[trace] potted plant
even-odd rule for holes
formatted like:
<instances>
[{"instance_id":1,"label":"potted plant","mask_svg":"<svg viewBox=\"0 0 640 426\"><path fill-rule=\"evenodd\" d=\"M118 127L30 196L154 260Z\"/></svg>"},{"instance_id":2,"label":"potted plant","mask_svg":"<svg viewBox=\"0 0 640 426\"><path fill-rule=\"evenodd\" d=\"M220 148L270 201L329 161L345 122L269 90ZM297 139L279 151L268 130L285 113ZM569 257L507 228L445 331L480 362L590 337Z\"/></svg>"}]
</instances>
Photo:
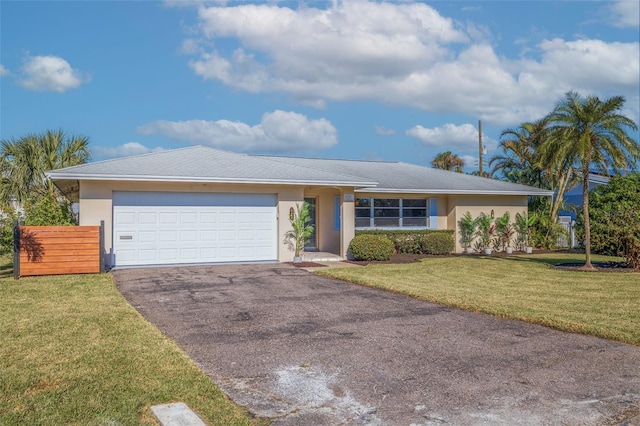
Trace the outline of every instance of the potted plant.
<instances>
[{"instance_id":1,"label":"potted plant","mask_svg":"<svg viewBox=\"0 0 640 426\"><path fill-rule=\"evenodd\" d=\"M310 217L308 204L306 202L301 205L296 204L296 213L291 208L292 214L290 216L290 220L291 228L285 235L286 238L290 247L293 247L294 253L294 263L302 263L302 255L304 248L306 242L313 232L314 226L310 224L311 219Z\"/></svg>"},{"instance_id":2,"label":"potted plant","mask_svg":"<svg viewBox=\"0 0 640 426\"><path fill-rule=\"evenodd\" d=\"M531 233L536 220L535 216L529 216L526 212L523 214L517 213L515 217L515 226L517 234L517 240L518 248L524 251L529 254L532 253L532 248L530 245Z\"/></svg>"},{"instance_id":3,"label":"potted plant","mask_svg":"<svg viewBox=\"0 0 640 426\"><path fill-rule=\"evenodd\" d=\"M469 211L467 211L461 218L458 222L460 237L459 241L462 245L468 254L473 253L473 249L471 246L474 240L474 234L476 226L475 218L474 220Z\"/></svg>"},{"instance_id":4,"label":"potted plant","mask_svg":"<svg viewBox=\"0 0 640 426\"><path fill-rule=\"evenodd\" d=\"M499 240L499 244L503 250L504 249L507 254L511 254L513 252L513 248L511 246L512 238L515 232L514 228L510 220L510 213L505 211L504 215L496 219L495 228L498 235Z\"/></svg>"},{"instance_id":5,"label":"potted plant","mask_svg":"<svg viewBox=\"0 0 640 426\"><path fill-rule=\"evenodd\" d=\"M490 246L492 239L493 234L495 230L494 219L493 212L490 216L485 213L483 211L476 219L476 235L479 239L481 249L483 250L485 254L491 254L492 250Z\"/></svg>"}]
</instances>

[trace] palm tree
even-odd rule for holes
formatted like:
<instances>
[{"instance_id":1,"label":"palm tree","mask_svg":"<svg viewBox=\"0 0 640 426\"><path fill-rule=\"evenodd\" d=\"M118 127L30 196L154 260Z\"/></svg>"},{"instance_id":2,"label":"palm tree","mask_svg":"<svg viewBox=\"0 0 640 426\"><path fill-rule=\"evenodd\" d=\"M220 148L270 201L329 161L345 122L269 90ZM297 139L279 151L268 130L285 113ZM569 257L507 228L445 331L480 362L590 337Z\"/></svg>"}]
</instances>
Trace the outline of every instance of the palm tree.
<instances>
[{"instance_id":1,"label":"palm tree","mask_svg":"<svg viewBox=\"0 0 640 426\"><path fill-rule=\"evenodd\" d=\"M431 164L435 168L451 171L455 169L456 172L462 172L462 168L465 164L463 159L456 154L452 154L451 151L448 151L437 154Z\"/></svg>"},{"instance_id":2,"label":"palm tree","mask_svg":"<svg viewBox=\"0 0 640 426\"><path fill-rule=\"evenodd\" d=\"M54 131L49 130L41 134L29 134L18 139L2 140L0 147L0 179L2 184L0 190L0 205L9 205L13 200L22 203L28 200L45 196L57 197L57 191L53 183L46 178L45 173L47 171L80 164L87 162L89 158L88 138L84 136L77 136L67 137L62 130Z\"/></svg>"},{"instance_id":3,"label":"palm tree","mask_svg":"<svg viewBox=\"0 0 640 426\"><path fill-rule=\"evenodd\" d=\"M627 132L628 128L636 133L638 128L635 122L620 113L626 100L620 95L602 101L596 96L581 97L577 92L567 92L565 99L559 102L547 118L550 124L553 136L544 144L543 151L547 158L565 159L572 163L582 179L583 189L583 209L585 232L585 249L586 257L584 269L592 269L589 215L588 205L589 195L589 173L592 166L599 171L609 175L611 169L616 173L635 166L640 156L640 146L637 141L630 137Z\"/></svg>"},{"instance_id":4,"label":"palm tree","mask_svg":"<svg viewBox=\"0 0 640 426\"><path fill-rule=\"evenodd\" d=\"M554 190L554 195L549 204L549 200L540 200L539 206L545 210L549 225L546 232L546 246L554 246L554 232L558 213L564 206L564 194L577 184L577 176L573 167L573 162L567 158L555 157L546 154L542 148L553 136L549 128L548 117L536 121L522 123L517 129L507 129L502 132L500 146L505 154L493 157L489 164L493 164L492 175L500 171L508 181Z\"/></svg>"},{"instance_id":5,"label":"palm tree","mask_svg":"<svg viewBox=\"0 0 640 426\"><path fill-rule=\"evenodd\" d=\"M501 133L499 146L505 154L494 156L488 164L492 166L491 175L501 172L504 178L512 182L530 185L549 189L544 168L541 165L538 156L538 148L548 139L547 124L546 119L523 123L517 128L508 128Z\"/></svg>"}]
</instances>

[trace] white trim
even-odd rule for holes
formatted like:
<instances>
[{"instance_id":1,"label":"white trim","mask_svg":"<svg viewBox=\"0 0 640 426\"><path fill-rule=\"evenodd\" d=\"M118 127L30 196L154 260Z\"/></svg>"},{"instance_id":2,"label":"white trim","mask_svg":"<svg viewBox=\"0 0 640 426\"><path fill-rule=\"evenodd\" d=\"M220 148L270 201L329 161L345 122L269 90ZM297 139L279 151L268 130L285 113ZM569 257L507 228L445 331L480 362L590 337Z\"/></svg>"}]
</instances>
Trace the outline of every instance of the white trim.
<instances>
[{"instance_id":1,"label":"white trim","mask_svg":"<svg viewBox=\"0 0 640 426\"><path fill-rule=\"evenodd\" d=\"M370 193L374 194L378 193L383 194L393 193L400 194L440 194L463 195L529 195L552 196L554 191L541 190L536 192L530 191L511 191L489 190L467 190L427 189L398 189L394 188L390 189L382 188L357 188L353 191L356 193Z\"/></svg>"},{"instance_id":2,"label":"white trim","mask_svg":"<svg viewBox=\"0 0 640 426\"><path fill-rule=\"evenodd\" d=\"M263 184L284 185L320 185L343 186L349 187L354 186L377 184L377 182L364 182L360 181L356 182L344 181L312 180L291 180L251 179L235 178L229 179L225 179L206 177L185 177L163 176L147 176L125 175L113 175L109 174L101 175L93 174L89 175L69 174L50 172L44 173L49 179L64 180L70 180L125 181L148 182L200 182L223 183Z\"/></svg>"}]
</instances>

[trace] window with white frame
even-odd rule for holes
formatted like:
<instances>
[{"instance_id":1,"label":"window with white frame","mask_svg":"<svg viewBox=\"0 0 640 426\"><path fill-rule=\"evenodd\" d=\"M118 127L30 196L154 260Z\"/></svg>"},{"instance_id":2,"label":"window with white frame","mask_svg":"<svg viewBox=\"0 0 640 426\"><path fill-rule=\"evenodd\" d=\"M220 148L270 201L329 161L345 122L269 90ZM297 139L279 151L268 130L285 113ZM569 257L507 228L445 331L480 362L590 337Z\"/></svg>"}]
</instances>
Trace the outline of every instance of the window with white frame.
<instances>
[{"instance_id":1,"label":"window with white frame","mask_svg":"<svg viewBox=\"0 0 640 426\"><path fill-rule=\"evenodd\" d=\"M429 227L429 200L425 198L417 199L383 198L357 198L355 204L355 228L425 228Z\"/></svg>"}]
</instances>

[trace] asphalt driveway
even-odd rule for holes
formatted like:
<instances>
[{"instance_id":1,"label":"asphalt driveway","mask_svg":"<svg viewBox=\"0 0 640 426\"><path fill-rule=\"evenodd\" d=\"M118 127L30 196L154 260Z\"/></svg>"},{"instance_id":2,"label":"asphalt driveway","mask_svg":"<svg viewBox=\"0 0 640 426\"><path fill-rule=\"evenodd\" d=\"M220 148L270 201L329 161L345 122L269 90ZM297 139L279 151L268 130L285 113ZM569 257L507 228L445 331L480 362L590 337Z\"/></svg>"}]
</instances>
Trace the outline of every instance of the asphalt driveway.
<instances>
[{"instance_id":1,"label":"asphalt driveway","mask_svg":"<svg viewBox=\"0 0 640 426\"><path fill-rule=\"evenodd\" d=\"M278 425L385 424L392 425L547 425L636 424L640 410L640 348L582 335L566 333L530 324L461 311L399 295L327 279L285 264L130 269L113 271L119 289L135 308L180 346L236 402L247 407L255 416L271 418Z\"/></svg>"}]
</instances>

